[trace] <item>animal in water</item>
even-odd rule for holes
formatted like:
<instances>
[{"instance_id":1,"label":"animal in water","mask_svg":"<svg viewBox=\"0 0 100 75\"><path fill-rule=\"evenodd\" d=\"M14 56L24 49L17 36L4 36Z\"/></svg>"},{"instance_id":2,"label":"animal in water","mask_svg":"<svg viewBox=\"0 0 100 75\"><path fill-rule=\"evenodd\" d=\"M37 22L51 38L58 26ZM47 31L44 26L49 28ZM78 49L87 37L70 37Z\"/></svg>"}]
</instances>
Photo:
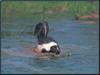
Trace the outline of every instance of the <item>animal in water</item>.
<instances>
[{"instance_id":1,"label":"animal in water","mask_svg":"<svg viewBox=\"0 0 100 75\"><path fill-rule=\"evenodd\" d=\"M39 53L46 54L44 53L50 54L54 54L59 55L61 52L60 48L58 44L52 37L48 36L49 29L48 22L44 21L41 22L37 23L39 24L36 24L34 31L34 36L38 37L37 38L37 42L38 42L37 46L36 46L34 51L37 53Z\"/></svg>"}]
</instances>

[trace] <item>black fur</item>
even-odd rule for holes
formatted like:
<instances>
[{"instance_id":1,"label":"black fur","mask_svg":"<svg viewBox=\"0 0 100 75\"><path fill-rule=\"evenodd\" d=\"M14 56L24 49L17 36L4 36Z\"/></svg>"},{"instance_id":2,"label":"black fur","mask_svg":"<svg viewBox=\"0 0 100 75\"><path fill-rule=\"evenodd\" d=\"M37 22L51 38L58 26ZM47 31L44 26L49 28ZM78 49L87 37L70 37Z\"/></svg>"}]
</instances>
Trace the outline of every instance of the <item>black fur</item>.
<instances>
[{"instance_id":1,"label":"black fur","mask_svg":"<svg viewBox=\"0 0 100 75\"><path fill-rule=\"evenodd\" d=\"M52 46L49 52L49 53L53 53L60 54L60 50L59 46Z\"/></svg>"},{"instance_id":2,"label":"black fur","mask_svg":"<svg viewBox=\"0 0 100 75\"><path fill-rule=\"evenodd\" d=\"M44 49L42 49L42 53L47 53L49 52Z\"/></svg>"}]
</instances>

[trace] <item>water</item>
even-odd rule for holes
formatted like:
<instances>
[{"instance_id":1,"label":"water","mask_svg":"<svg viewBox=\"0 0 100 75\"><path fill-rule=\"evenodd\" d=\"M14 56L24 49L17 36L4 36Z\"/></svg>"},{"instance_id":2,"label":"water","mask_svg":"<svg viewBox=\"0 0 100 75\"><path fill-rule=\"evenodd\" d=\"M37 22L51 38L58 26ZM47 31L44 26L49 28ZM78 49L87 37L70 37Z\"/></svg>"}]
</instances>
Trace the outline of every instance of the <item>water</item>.
<instances>
[{"instance_id":1,"label":"water","mask_svg":"<svg viewBox=\"0 0 100 75\"><path fill-rule=\"evenodd\" d=\"M48 20L50 30L49 35L50 36L52 36L59 44L63 51L69 51L73 54L71 56L67 56L58 58L51 58L37 59L32 53L32 49L36 44L36 37L34 37L33 33L35 25L39 21L20 19L19 20L7 21L2 21L1 29L2 31L1 48L2 52L1 63L1 73L4 74L47 74L45 73L50 74L87 74L91 73L92 74L99 73L99 34L99 24L89 25L91 24L83 24L78 22L78 21L64 19L57 21L59 20Z\"/></svg>"}]
</instances>

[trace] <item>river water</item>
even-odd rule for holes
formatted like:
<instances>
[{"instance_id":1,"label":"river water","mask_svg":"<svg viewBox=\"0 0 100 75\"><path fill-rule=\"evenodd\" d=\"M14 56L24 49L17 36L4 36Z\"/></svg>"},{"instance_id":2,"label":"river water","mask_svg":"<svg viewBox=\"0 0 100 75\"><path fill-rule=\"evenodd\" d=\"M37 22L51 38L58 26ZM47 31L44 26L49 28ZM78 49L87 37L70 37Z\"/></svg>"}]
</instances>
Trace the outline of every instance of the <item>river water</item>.
<instances>
[{"instance_id":1,"label":"river water","mask_svg":"<svg viewBox=\"0 0 100 75\"><path fill-rule=\"evenodd\" d=\"M72 55L58 58L51 58L37 59L32 52L32 48L36 45L37 41L37 39L33 34L34 29L35 25L40 21L35 21L34 19L30 20L31 19L14 19L11 21L2 21L1 30L2 37L1 40L1 55L2 53L1 60L1 73L4 74L90 74L88 73L94 74L99 72L99 32L99 24L88 24L80 23L79 21L63 19L61 20L47 20L49 24L50 31L49 32L49 36L53 37L59 44L62 50L63 51L67 51L71 52Z\"/></svg>"}]
</instances>

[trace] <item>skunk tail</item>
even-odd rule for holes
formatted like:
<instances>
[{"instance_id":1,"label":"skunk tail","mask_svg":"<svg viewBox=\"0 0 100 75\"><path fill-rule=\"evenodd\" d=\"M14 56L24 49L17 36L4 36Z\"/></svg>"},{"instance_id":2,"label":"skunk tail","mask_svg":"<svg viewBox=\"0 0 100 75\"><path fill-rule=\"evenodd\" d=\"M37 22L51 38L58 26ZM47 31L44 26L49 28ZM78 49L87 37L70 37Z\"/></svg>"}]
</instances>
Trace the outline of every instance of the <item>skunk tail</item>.
<instances>
[{"instance_id":1,"label":"skunk tail","mask_svg":"<svg viewBox=\"0 0 100 75\"><path fill-rule=\"evenodd\" d=\"M38 38L45 37L47 36L49 29L48 23L45 21L38 23L35 28L34 32L34 36L37 36Z\"/></svg>"}]
</instances>

